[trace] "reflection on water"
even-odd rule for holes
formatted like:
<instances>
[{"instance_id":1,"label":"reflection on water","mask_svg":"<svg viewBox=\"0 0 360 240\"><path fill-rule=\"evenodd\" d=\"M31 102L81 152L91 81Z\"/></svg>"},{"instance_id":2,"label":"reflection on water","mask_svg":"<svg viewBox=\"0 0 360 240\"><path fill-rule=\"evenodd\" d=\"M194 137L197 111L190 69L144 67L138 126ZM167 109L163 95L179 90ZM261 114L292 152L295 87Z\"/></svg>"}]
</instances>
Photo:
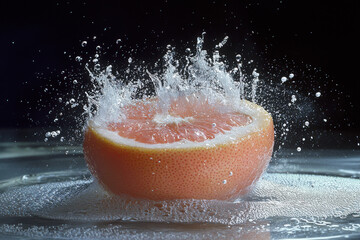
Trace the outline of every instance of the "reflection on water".
<instances>
[{"instance_id":1,"label":"reflection on water","mask_svg":"<svg viewBox=\"0 0 360 240\"><path fill-rule=\"evenodd\" d=\"M35 144L2 144L0 156L0 183L0 237L9 238L28 237L32 238L99 239L211 239L275 239L329 236L347 236L355 239L360 236L360 168L358 152L333 151L302 151L301 155L292 155L286 152L279 153L277 158L271 165L267 174L261 179L252 193L247 198L233 202L194 200L163 201L159 202L130 199L126 199L108 194L92 179L86 169L80 148L70 149L70 154L66 154L63 147L52 148Z\"/></svg>"}]
</instances>

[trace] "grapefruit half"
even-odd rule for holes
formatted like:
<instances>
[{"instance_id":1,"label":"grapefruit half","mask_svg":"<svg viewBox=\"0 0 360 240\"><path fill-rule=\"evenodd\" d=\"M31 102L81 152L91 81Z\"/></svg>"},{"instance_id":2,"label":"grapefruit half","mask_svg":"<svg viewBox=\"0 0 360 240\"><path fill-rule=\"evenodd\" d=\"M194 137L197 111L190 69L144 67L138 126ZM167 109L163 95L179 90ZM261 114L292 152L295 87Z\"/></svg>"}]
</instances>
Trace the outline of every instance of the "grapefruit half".
<instances>
[{"instance_id":1,"label":"grapefruit half","mask_svg":"<svg viewBox=\"0 0 360 240\"><path fill-rule=\"evenodd\" d=\"M245 100L234 102L211 101L204 97L193 95L175 98L169 101L165 109L156 98L139 101L134 104L124 107L122 120L99 124L94 121L90 120L86 128L83 146L85 158L90 170L104 188L117 195L125 195L137 198L157 200L184 199L214 199L225 200L232 199L247 193L265 170L271 158L274 141L274 134L273 121L271 115L258 105Z\"/></svg>"}]
</instances>

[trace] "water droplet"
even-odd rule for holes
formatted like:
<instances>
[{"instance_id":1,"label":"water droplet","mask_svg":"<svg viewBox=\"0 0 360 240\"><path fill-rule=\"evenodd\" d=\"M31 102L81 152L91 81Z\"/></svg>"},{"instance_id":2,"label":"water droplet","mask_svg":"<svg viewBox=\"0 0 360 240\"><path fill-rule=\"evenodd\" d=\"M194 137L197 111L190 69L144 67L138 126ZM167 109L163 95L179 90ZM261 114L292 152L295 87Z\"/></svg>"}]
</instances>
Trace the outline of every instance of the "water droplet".
<instances>
[{"instance_id":1,"label":"water droplet","mask_svg":"<svg viewBox=\"0 0 360 240\"><path fill-rule=\"evenodd\" d=\"M46 132L45 137L47 137L47 138L51 136L51 133L50 132Z\"/></svg>"},{"instance_id":2,"label":"water droplet","mask_svg":"<svg viewBox=\"0 0 360 240\"><path fill-rule=\"evenodd\" d=\"M82 47L85 47L87 45L87 41L83 41L81 44Z\"/></svg>"},{"instance_id":3,"label":"water droplet","mask_svg":"<svg viewBox=\"0 0 360 240\"><path fill-rule=\"evenodd\" d=\"M292 72L290 75L289 73L289 77L291 80L294 76L294 74Z\"/></svg>"},{"instance_id":4,"label":"water droplet","mask_svg":"<svg viewBox=\"0 0 360 240\"><path fill-rule=\"evenodd\" d=\"M44 142L48 142L48 138L46 138L45 137Z\"/></svg>"},{"instance_id":5,"label":"water droplet","mask_svg":"<svg viewBox=\"0 0 360 240\"><path fill-rule=\"evenodd\" d=\"M223 180L223 184L226 184L227 182L227 180Z\"/></svg>"},{"instance_id":6,"label":"water droplet","mask_svg":"<svg viewBox=\"0 0 360 240\"><path fill-rule=\"evenodd\" d=\"M77 80L73 80L73 84L77 84L78 83Z\"/></svg>"},{"instance_id":7,"label":"water droplet","mask_svg":"<svg viewBox=\"0 0 360 240\"><path fill-rule=\"evenodd\" d=\"M212 123L212 127L216 127L216 123Z\"/></svg>"},{"instance_id":8,"label":"water droplet","mask_svg":"<svg viewBox=\"0 0 360 240\"><path fill-rule=\"evenodd\" d=\"M128 63L131 64L132 62L132 58L130 56L128 59Z\"/></svg>"},{"instance_id":9,"label":"water droplet","mask_svg":"<svg viewBox=\"0 0 360 240\"><path fill-rule=\"evenodd\" d=\"M79 56L76 56L75 60L78 62L81 62L82 60L83 59Z\"/></svg>"},{"instance_id":10,"label":"water droplet","mask_svg":"<svg viewBox=\"0 0 360 240\"><path fill-rule=\"evenodd\" d=\"M282 83L285 83L288 79L286 77L282 77L281 80Z\"/></svg>"},{"instance_id":11,"label":"water droplet","mask_svg":"<svg viewBox=\"0 0 360 240\"><path fill-rule=\"evenodd\" d=\"M292 95L291 98L291 102L294 103L295 103L297 99L295 95Z\"/></svg>"},{"instance_id":12,"label":"water droplet","mask_svg":"<svg viewBox=\"0 0 360 240\"><path fill-rule=\"evenodd\" d=\"M297 147L297 151L300 152L302 150L301 147Z\"/></svg>"},{"instance_id":13,"label":"water droplet","mask_svg":"<svg viewBox=\"0 0 360 240\"><path fill-rule=\"evenodd\" d=\"M96 50L100 50L101 48L102 47L98 45L97 47L96 45Z\"/></svg>"},{"instance_id":14,"label":"water droplet","mask_svg":"<svg viewBox=\"0 0 360 240\"><path fill-rule=\"evenodd\" d=\"M65 138L63 137L61 137L60 140L60 142L64 142Z\"/></svg>"},{"instance_id":15,"label":"water droplet","mask_svg":"<svg viewBox=\"0 0 360 240\"><path fill-rule=\"evenodd\" d=\"M309 126L309 121L305 121L304 125L305 123L305 126Z\"/></svg>"},{"instance_id":16,"label":"water droplet","mask_svg":"<svg viewBox=\"0 0 360 240\"><path fill-rule=\"evenodd\" d=\"M323 119L324 122L327 122L327 119Z\"/></svg>"},{"instance_id":17,"label":"water droplet","mask_svg":"<svg viewBox=\"0 0 360 240\"><path fill-rule=\"evenodd\" d=\"M236 61L239 62L241 61L241 56L242 55L238 54L236 56Z\"/></svg>"},{"instance_id":18,"label":"water droplet","mask_svg":"<svg viewBox=\"0 0 360 240\"><path fill-rule=\"evenodd\" d=\"M122 40L121 39L117 39L116 42L116 44L119 44Z\"/></svg>"},{"instance_id":19,"label":"water droplet","mask_svg":"<svg viewBox=\"0 0 360 240\"><path fill-rule=\"evenodd\" d=\"M73 98L72 98L69 100L70 104L74 104L75 103L75 99Z\"/></svg>"},{"instance_id":20,"label":"water droplet","mask_svg":"<svg viewBox=\"0 0 360 240\"><path fill-rule=\"evenodd\" d=\"M58 101L61 103L62 102L62 98L58 98Z\"/></svg>"},{"instance_id":21,"label":"water droplet","mask_svg":"<svg viewBox=\"0 0 360 240\"><path fill-rule=\"evenodd\" d=\"M318 97L322 96L321 95L321 93L320 92L316 92L315 96Z\"/></svg>"},{"instance_id":22,"label":"water droplet","mask_svg":"<svg viewBox=\"0 0 360 240\"><path fill-rule=\"evenodd\" d=\"M233 174L233 172L231 170L229 173L229 176L232 176Z\"/></svg>"}]
</instances>

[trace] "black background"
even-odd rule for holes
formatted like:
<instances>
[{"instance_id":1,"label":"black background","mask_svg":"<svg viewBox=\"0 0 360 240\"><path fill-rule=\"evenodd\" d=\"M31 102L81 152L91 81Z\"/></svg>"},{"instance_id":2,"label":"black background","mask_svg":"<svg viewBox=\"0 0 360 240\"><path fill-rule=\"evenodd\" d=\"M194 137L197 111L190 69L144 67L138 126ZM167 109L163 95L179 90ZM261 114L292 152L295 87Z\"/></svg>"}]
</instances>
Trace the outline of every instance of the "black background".
<instances>
[{"instance_id":1,"label":"black background","mask_svg":"<svg viewBox=\"0 0 360 240\"><path fill-rule=\"evenodd\" d=\"M103 43L115 44L116 39L121 38L128 49L137 48L136 57L152 63L164 52L165 46L169 43L179 47L192 44L202 31L207 31L206 37L211 45L221 40L227 34L230 38L230 44L224 51L238 51L251 56L264 55L264 59L290 59L297 72L309 65L322 71L319 74L316 70L313 78L319 77L319 81L329 81L329 84L322 84L322 92L330 92L335 88L339 89L340 97L333 97L330 93L322 102L330 115L334 115L334 121L342 122L345 116L351 122L351 129L359 128L359 81L358 29L359 1L291 1L287 0L239 1L133 1L0 1L0 83L0 128L19 128L34 127L51 124L45 116L48 110L37 106L46 103L52 104L51 95L43 94L44 86L48 86L50 81L57 81L63 69L78 69L82 72L85 68L74 61L74 53L83 51L80 43L85 39L90 43L94 35ZM285 65L284 74L292 72ZM340 128L349 128L348 124L342 124ZM60 87L59 92L68 90ZM343 113L338 117L340 107ZM310 90L305 88L301 91Z\"/></svg>"}]
</instances>

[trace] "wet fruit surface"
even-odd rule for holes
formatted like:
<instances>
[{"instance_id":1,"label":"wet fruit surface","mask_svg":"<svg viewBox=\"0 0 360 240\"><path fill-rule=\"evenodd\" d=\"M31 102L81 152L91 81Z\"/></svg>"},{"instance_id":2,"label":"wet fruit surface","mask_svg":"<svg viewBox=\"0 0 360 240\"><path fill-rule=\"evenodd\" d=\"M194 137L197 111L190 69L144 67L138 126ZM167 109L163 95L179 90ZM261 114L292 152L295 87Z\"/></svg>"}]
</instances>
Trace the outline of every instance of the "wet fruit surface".
<instances>
[{"instance_id":1,"label":"wet fruit surface","mask_svg":"<svg viewBox=\"0 0 360 240\"><path fill-rule=\"evenodd\" d=\"M271 157L274 138L273 122L270 115L263 109L255 104L248 102L244 102L247 108L252 110L250 114L245 114L238 111L237 121L231 121L231 115L237 116L235 112L225 115L234 126L228 125L230 129L223 129L213 136L209 134L207 139L199 141L188 138L186 142L172 141L168 143L149 143L145 140L140 141L135 137L131 139L116 123L111 123L104 131L115 133L121 140L117 140L115 136L110 137L101 129L90 124L85 132L84 147L85 158L92 172L106 189L118 195L128 195L132 197L158 200L167 199L230 199L247 192L251 186L261 175L265 169ZM185 125L168 122L159 124L153 128L153 132L160 131L164 128L171 129L169 125L179 127ZM213 118L207 118L210 124L215 123L221 126L226 120ZM214 116L222 114L212 109L201 106L202 111L214 112L210 114ZM131 113L144 113L144 111L131 111ZM250 115L252 121L250 124L248 115ZM149 134L144 130L143 135ZM188 132L187 136L192 136ZM206 132L203 127L202 131Z\"/></svg>"}]
</instances>

